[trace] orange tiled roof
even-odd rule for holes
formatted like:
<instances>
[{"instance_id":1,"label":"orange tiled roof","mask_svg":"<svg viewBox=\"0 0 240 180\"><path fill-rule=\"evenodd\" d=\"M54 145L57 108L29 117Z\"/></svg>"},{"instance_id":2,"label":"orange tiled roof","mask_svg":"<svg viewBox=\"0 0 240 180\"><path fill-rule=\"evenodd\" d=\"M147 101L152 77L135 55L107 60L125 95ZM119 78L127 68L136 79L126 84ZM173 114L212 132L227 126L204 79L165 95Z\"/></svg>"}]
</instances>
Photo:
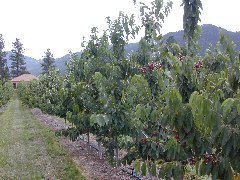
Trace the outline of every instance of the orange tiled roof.
<instances>
[{"instance_id":1,"label":"orange tiled roof","mask_svg":"<svg viewBox=\"0 0 240 180\"><path fill-rule=\"evenodd\" d=\"M31 74L24 74L22 75L21 75L12 79L11 81L14 82L26 81L30 81L35 79L39 79L37 77Z\"/></svg>"}]
</instances>

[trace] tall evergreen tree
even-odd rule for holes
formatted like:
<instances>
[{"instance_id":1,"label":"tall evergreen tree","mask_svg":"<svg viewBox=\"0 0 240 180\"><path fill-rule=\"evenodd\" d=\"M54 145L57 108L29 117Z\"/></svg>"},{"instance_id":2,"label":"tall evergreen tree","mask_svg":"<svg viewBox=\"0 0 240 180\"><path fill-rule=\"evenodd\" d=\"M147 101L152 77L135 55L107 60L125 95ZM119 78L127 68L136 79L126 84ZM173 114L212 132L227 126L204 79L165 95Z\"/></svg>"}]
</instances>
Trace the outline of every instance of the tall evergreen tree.
<instances>
[{"instance_id":1,"label":"tall evergreen tree","mask_svg":"<svg viewBox=\"0 0 240 180\"><path fill-rule=\"evenodd\" d=\"M4 44L4 40L2 36L2 34L0 34L0 81L4 82L6 80L9 78L9 72L7 64L6 53L4 50L5 46Z\"/></svg>"},{"instance_id":2,"label":"tall evergreen tree","mask_svg":"<svg viewBox=\"0 0 240 180\"><path fill-rule=\"evenodd\" d=\"M17 37L16 40L13 44L12 54L11 54L10 58L12 62L11 65L11 73L12 77L16 77L25 73L28 73L26 69L26 64L24 58L24 54L23 56L24 50L23 45Z\"/></svg>"},{"instance_id":3,"label":"tall evergreen tree","mask_svg":"<svg viewBox=\"0 0 240 180\"><path fill-rule=\"evenodd\" d=\"M45 56L43 58L43 63L41 64L42 70L42 74L48 74L50 70L55 68L54 64L55 60L53 57L53 55L50 50L51 49L47 49L46 53L45 51Z\"/></svg>"}]
</instances>

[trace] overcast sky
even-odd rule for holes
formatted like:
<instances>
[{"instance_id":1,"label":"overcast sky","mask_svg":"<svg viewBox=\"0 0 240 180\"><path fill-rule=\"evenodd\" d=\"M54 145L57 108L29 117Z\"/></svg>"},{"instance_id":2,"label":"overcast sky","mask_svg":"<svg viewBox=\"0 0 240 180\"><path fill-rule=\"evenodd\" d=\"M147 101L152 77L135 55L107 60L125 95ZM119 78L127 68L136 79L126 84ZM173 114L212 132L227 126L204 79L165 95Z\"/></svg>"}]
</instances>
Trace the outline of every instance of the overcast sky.
<instances>
[{"instance_id":1,"label":"overcast sky","mask_svg":"<svg viewBox=\"0 0 240 180\"><path fill-rule=\"evenodd\" d=\"M60 57L68 53L70 49L72 52L81 51L81 43L83 35L88 37L91 27L96 26L103 30L106 26L105 16L116 17L120 10L129 14L134 11L132 0L0 0L0 4L1 8L0 13L0 34L3 34L5 41L6 50L11 50L13 41L15 41L15 38L19 38L23 44L25 49L25 55L30 56L39 60L44 54L44 51L48 48L50 48L54 55L54 57ZM240 31L240 9L240 0L202 0L204 10L203 10L201 18L202 20L201 24L213 24L232 31ZM182 0L172 0L174 4L173 8L166 22L162 31L163 34L183 29L182 28L182 20L183 12L182 7L180 7Z\"/></svg>"}]
</instances>

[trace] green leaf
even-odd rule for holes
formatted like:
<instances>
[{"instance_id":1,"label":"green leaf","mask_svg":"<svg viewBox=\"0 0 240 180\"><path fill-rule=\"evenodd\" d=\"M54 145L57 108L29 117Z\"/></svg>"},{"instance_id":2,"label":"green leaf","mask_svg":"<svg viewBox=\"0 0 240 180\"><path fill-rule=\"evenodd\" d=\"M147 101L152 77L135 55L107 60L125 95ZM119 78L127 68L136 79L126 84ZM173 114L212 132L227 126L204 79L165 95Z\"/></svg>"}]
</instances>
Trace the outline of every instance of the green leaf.
<instances>
[{"instance_id":1,"label":"green leaf","mask_svg":"<svg viewBox=\"0 0 240 180\"><path fill-rule=\"evenodd\" d=\"M79 106L76 104L74 104L73 107L73 111L74 113L78 113L79 111Z\"/></svg>"},{"instance_id":2,"label":"green leaf","mask_svg":"<svg viewBox=\"0 0 240 180\"><path fill-rule=\"evenodd\" d=\"M231 136L231 134L227 127L224 128L222 134L223 132L222 142L222 146L224 146L229 140Z\"/></svg>"},{"instance_id":3,"label":"green leaf","mask_svg":"<svg viewBox=\"0 0 240 180\"><path fill-rule=\"evenodd\" d=\"M107 115L99 114L95 115L97 114L93 114L92 116L91 114L90 120L90 124L91 126L95 124L97 124L101 127L107 125L109 121L109 119Z\"/></svg>"},{"instance_id":4,"label":"green leaf","mask_svg":"<svg viewBox=\"0 0 240 180\"><path fill-rule=\"evenodd\" d=\"M151 166L151 173L153 176L157 176L157 168L155 163L154 162Z\"/></svg>"},{"instance_id":5,"label":"green leaf","mask_svg":"<svg viewBox=\"0 0 240 180\"><path fill-rule=\"evenodd\" d=\"M143 176L146 176L147 170L147 166L145 162L143 162L141 167L141 171Z\"/></svg>"},{"instance_id":6,"label":"green leaf","mask_svg":"<svg viewBox=\"0 0 240 180\"><path fill-rule=\"evenodd\" d=\"M223 115L226 117L230 112L232 108L232 106L233 106L235 101L234 100L233 98L229 98L225 100L222 104L223 111Z\"/></svg>"},{"instance_id":7,"label":"green leaf","mask_svg":"<svg viewBox=\"0 0 240 180\"><path fill-rule=\"evenodd\" d=\"M139 173L140 169L140 160L135 160L134 163L134 168L137 174Z\"/></svg>"},{"instance_id":8,"label":"green leaf","mask_svg":"<svg viewBox=\"0 0 240 180\"><path fill-rule=\"evenodd\" d=\"M237 107L238 115L240 115L240 102L239 100L237 104L236 102Z\"/></svg>"},{"instance_id":9,"label":"green leaf","mask_svg":"<svg viewBox=\"0 0 240 180\"><path fill-rule=\"evenodd\" d=\"M71 117L72 117L72 113L71 112L67 112L66 115L66 120L70 121Z\"/></svg>"}]
</instances>

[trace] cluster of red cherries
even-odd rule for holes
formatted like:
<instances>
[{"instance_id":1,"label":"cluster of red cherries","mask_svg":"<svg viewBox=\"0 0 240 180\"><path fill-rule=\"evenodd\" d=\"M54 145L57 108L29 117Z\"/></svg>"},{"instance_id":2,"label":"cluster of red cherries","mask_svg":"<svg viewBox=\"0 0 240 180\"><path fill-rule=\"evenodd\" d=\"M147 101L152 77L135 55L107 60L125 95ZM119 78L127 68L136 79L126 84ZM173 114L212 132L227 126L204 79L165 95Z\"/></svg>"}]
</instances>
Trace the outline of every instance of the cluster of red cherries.
<instances>
[{"instance_id":1,"label":"cluster of red cherries","mask_svg":"<svg viewBox=\"0 0 240 180\"><path fill-rule=\"evenodd\" d=\"M204 156L204 160L203 163L208 164L210 162L216 163L217 162L217 158L216 157L214 154L209 154L207 153L202 156Z\"/></svg>"},{"instance_id":2,"label":"cluster of red cherries","mask_svg":"<svg viewBox=\"0 0 240 180\"><path fill-rule=\"evenodd\" d=\"M142 138L141 141L142 144L147 144L148 142L149 141L145 138Z\"/></svg>"},{"instance_id":3,"label":"cluster of red cherries","mask_svg":"<svg viewBox=\"0 0 240 180\"><path fill-rule=\"evenodd\" d=\"M180 141L180 137L178 131L174 130L169 130L171 131L167 130L165 130L176 135L173 137L178 141ZM155 131L157 132L153 132L152 135L152 137L158 137L159 136L159 132Z\"/></svg>"},{"instance_id":4,"label":"cluster of red cherries","mask_svg":"<svg viewBox=\"0 0 240 180\"><path fill-rule=\"evenodd\" d=\"M217 158L214 154L210 154L207 153L203 154L203 163L207 165L209 162L216 163L218 162ZM193 158L188 159L188 161L190 164L191 165L195 165L199 160L200 162L200 158L195 157L191 157ZM170 132L176 135L173 137L178 141L180 141L180 137L178 131L176 130L171 130L169 131L168 129L168 132ZM141 142L142 144L146 144L152 141L147 140L149 139L143 138L142 137ZM159 132L157 131L152 133L152 137L155 137L159 136ZM160 143L158 142L154 142L158 145L160 145Z\"/></svg>"},{"instance_id":5,"label":"cluster of red cherries","mask_svg":"<svg viewBox=\"0 0 240 180\"><path fill-rule=\"evenodd\" d=\"M177 57L181 62L185 61L186 57L187 56L185 56L180 53L179 53Z\"/></svg>"},{"instance_id":6,"label":"cluster of red cherries","mask_svg":"<svg viewBox=\"0 0 240 180\"><path fill-rule=\"evenodd\" d=\"M194 165L200 160L196 157L193 157L189 159L190 165Z\"/></svg>"},{"instance_id":7,"label":"cluster of red cherries","mask_svg":"<svg viewBox=\"0 0 240 180\"><path fill-rule=\"evenodd\" d=\"M196 64L195 62L194 68L196 71L200 71L200 70L203 66L203 64L201 60L199 60ZM179 60L179 61L184 62L186 58L186 56L185 56L180 53L179 53L177 57Z\"/></svg>"},{"instance_id":8,"label":"cluster of red cherries","mask_svg":"<svg viewBox=\"0 0 240 180\"><path fill-rule=\"evenodd\" d=\"M142 138L141 141L142 144L147 144L148 142L149 141L145 138ZM157 132L153 132L152 135L152 137L156 137L159 136L159 132L155 131ZM146 128L143 130L148 130ZM156 141L156 143L157 143L157 142Z\"/></svg>"},{"instance_id":9,"label":"cluster of red cherries","mask_svg":"<svg viewBox=\"0 0 240 180\"><path fill-rule=\"evenodd\" d=\"M152 136L155 137L159 136L159 132L154 132L153 131Z\"/></svg>"},{"instance_id":10,"label":"cluster of red cherries","mask_svg":"<svg viewBox=\"0 0 240 180\"><path fill-rule=\"evenodd\" d=\"M180 137L178 132L175 130L171 130L171 133L175 134L174 138L178 141L180 141Z\"/></svg>"},{"instance_id":11,"label":"cluster of red cherries","mask_svg":"<svg viewBox=\"0 0 240 180\"><path fill-rule=\"evenodd\" d=\"M216 156L213 154L209 154L207 153L203 155L203 163L207 165L209 162L216 163L218 161ZM193 157L189 159L190 165L195 165L200 159L196 157Z\"/></svg>"},{"instance_id":12,"label":"cluster of red cherries","mask_svg":"<svg viewBox=\"0 0 240 180\"><path fill-rule=\"evenodd\" d=\"M150 63L149 63L146 65L140 68L140 72L143 74L146 74L148 71L151 72L156 69L158 69L162 67L162 65L160 63L156 62L152 62Z\"/></svg>"},{"instance_id":13,"label":"cluster of red cherries","mask_svg":"<svg viewBox=\"0 0 240 180\"><path fill-rule=\"evenodd\" d=\"M200 71L200 70L203 66L203 65L202 61L199 60L194 66L194 67L196 71Z\"/></svg>"},{"instance_id":14,"label":"cluster of red cherries","mask_svg":"<svg viewBox=\"0 0 240 180\"><path fill-rule=\"evenodd\" d=\"M148 144L146 143L151 142L149 141L145 138L142 138L141 141L142 144ZM153 132L152 135L152 137L158 137L159 136L159 132L155 131L157 132ZM155 141L156 144L159 145L159 142ZM146 130L146 129L147 128L143 129Z\"/></svg>"},{"instance_id":15,"label":"cluster of red cherries","mask_svg":"<svg viewBox=\"0 0 240 180\"><path fill-rule=\"evenodd\" d=\"M148 142L152 142L151 140L149 141L145 138L142 138L141 141L142 144L147 144ZM153 141L154 142L159 146L161 144L157 141Z\"/></svg>"}]
</instances>

